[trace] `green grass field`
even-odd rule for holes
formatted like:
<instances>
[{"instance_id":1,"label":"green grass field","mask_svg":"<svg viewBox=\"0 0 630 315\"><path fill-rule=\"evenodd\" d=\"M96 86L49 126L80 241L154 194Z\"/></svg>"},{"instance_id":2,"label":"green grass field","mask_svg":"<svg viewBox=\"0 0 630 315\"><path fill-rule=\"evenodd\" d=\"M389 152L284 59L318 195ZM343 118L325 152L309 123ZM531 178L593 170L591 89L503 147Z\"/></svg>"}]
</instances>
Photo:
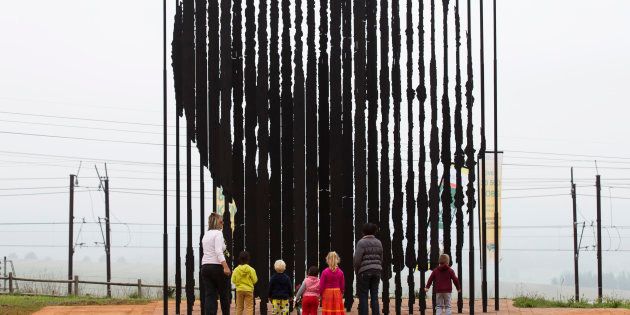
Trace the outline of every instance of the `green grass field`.
<instances>
[{"instance_id":1,"label":"green grass field","mask_svg":"<svg viewBox=\"0 0 630 315\"><path fill-rule=\"evenodd\" d=\"M118 305L141 304L146 304L151 300L145 299L114 299L80 296L61 297L43 296L19 295L0 295L0 315L15 315L30 314L46 306L61 306L84 305Z\"/></svg>"},{"instance_id":2,"label":"green grass field","mask_svg":"<svg viewBox=\"0 0 630 315\"><path fill-rule=\"evenodd\" d=\"M602 302L583 300L578 301L572 300L552 300L537 296L523 296L513 298L514 306L522 308L619 308L630 309L630 301L610 298L604 298Z\"/></svg>"}]
</instances>

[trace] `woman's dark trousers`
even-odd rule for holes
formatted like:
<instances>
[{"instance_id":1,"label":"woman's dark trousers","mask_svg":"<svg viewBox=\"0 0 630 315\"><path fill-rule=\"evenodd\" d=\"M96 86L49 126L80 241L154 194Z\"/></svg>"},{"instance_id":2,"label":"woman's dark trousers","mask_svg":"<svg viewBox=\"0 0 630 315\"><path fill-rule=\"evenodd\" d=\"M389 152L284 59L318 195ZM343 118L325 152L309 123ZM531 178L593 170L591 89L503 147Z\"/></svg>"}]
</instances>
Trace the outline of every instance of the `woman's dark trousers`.
<instances>
[{"instance_id":1,"label":"woman's dark trousers","mask_svg":"<svg viewBox=\"0 0 630 315\"><path fill-rule=\"evenodd\" d=\"M217 299L220 300L222 315L230 315L230 287L229 278L224 274L222 265L216 265L206 264L202 266L202 284L205 290L204 309L204 315L216 315L218 307L217 303Z\"/></svg>"}]
</instances>

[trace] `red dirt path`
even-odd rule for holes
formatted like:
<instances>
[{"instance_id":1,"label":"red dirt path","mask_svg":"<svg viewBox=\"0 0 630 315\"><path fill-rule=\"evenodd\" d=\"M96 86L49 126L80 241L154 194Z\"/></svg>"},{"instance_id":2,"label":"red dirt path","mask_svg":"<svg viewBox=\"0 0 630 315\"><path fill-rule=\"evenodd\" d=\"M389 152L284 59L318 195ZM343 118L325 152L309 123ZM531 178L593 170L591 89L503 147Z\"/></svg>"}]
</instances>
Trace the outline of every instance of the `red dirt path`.
<instances>
[{"instance_id":1,"label":"red dirt path","mask_svg":"<svg viewBox=\"0 0 630 315\"><path fill-rule=\"evenodd\" d=\"M96 314L119 315L159 315L163 314L162 305L161 300L144 305L136 305L88 306L55 306L47 307L35 313L37 315L73 315ZM485 314L520 314L551 315L561 315L568 314L572 315L579 314L609 314L613 315L620 314L630 314L630 310L620 309L555 309L549 308L545 309L541 308L533 309L521 308L517 308L512 305L512 300L501 300L501 311L497 312L491 311ZM481 311L481 302L479 299L475 310L477 314L483 314ZM175 306L173 301L169 305L169 314L174 314ZM198 303L196 303L193 314L200 314ZM403 307L402 315L408 315L409 313L407 308ZM185 303L182 303L182 313L185 314ZM357 314L355 303L355 308L349 314ZM453 314L456 314L456 305L453 305L454 309ZM419 314L418 309L414 309L414 314ZM394 314L392 306L390 314ZM468 314L467 308L463 314ZM403 301L403 305L406 305L406 301ZM490 304L488 308L492 308ZM235 314L233 310L231 314ZM465 305L468 305L466 300ZM426 313L431 315L431 312Z\"/></svg>"}]
</instances>

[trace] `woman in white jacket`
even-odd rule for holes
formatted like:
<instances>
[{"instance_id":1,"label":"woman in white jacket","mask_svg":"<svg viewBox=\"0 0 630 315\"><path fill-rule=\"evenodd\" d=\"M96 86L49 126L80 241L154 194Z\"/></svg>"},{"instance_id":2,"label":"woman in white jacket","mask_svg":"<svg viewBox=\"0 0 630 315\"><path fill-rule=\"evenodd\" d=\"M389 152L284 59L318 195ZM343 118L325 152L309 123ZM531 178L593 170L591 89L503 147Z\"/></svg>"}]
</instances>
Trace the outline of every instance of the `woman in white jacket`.
<instances>
[{"instance_id":1,"label":"woman in white jacket","mask_svg":"<svg viewBox=\"0 0 630 315\"><path fill-rule=\"evenodd\" d=\"M212 213L208 219L208 230L204 235L202 242L203 252L201 273L203 286L205 291L204 296L205 298L204 303L205 315L216 315L218 307L217 302L217 298L219 298L223 315L230 315L230 285L229 278L231 271L226 261L225 256L226 246L224 240L222 231L223 225L223 219L218 213Z\"/></svg>"}]
</instances>

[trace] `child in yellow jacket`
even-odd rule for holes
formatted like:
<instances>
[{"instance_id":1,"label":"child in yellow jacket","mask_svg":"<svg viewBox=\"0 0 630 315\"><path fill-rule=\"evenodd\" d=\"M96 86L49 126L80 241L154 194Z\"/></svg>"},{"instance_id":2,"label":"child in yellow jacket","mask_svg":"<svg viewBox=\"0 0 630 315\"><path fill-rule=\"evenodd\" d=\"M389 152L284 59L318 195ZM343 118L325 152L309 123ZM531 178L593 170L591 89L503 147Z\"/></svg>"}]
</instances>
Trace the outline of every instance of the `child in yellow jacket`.
<instances>
[{"instance_id":1,"label":"child in yellow jacket","mask_svg":"<svg viewBox=\"0 0 630 315\"><path fill-rule=\"evenodd\" d=\"M253 297L254 285L258 282L256 272L252 267L248 265L250 257L248 251L244 251L239 254L238 262L239 260L239 266L234 269L231 280L236 287L236 315L253 315L254 313L253 307L254 295Z\"/></svg>"}]
</instances>

